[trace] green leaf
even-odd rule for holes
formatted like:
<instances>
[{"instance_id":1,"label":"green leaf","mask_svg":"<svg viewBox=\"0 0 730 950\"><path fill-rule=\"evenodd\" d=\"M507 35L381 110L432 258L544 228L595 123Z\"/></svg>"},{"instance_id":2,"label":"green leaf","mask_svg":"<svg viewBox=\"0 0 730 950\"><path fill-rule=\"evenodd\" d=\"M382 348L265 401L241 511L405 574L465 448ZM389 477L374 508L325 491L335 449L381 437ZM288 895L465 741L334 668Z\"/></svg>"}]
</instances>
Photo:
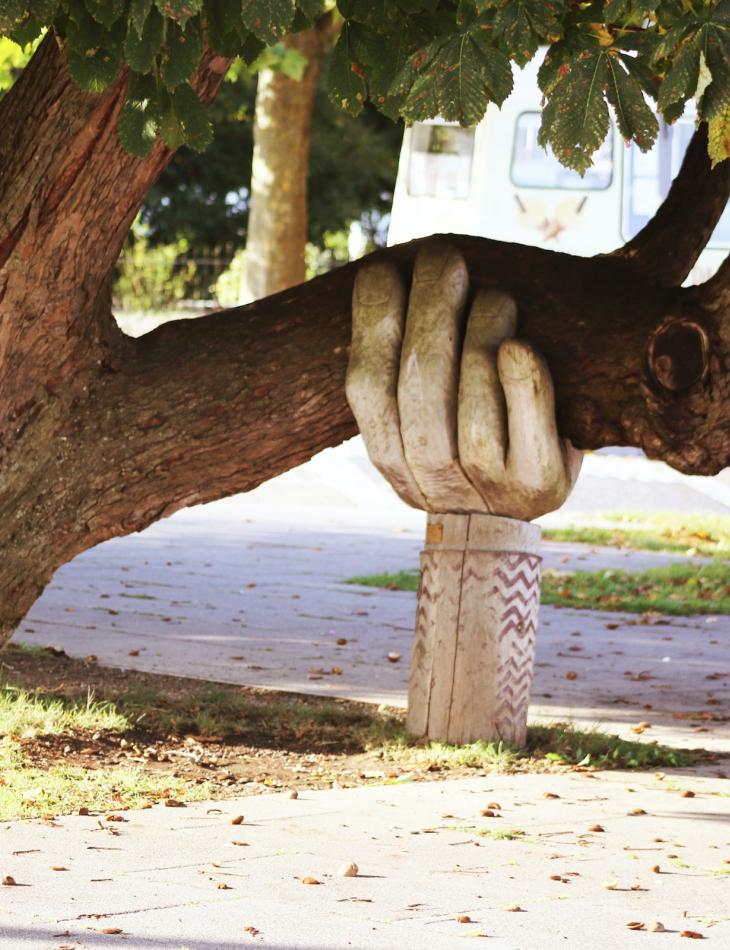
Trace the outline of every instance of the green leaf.
<instances>
[{"instance_id":1,"label":"green leaf","mask_svg":"<svg viewBox=\"0 0 730 950\"><path fill-rule=\"evenodd\" d=\"M247 29L266 44L272 44L280 40L292 24L296 8L295 0L241 0L241 12L243 23Z\"/></svg>"},{"instance_id":2,"label":"green leaf","mask_svg":"<svg viewBox=\"0 0 730 950\"><path fill-rule=\"evenodd\" d=\"M203 6L203 0L155 0L156 5L162 15L166 18L172 19L184 27L188 20L200 13Z\"/></svg>"},{"instance_id":3,"label":"green leaf","mask_svg":"<svg viewBox=\"0 0 730 950\"><path fill-rule=\"evenodd\" d=\"M562 164L583 174L591 165L593 152L602 144L609 131L609 116L604 94L607 81L607 53L597 47L593 50L584 50L568 64L563 63L560 68L558 81L553 84L551 97L543 112L543 119L539 135L540 144L545 147L549 144Z\"/></svg>"},{"instance_id":4,"label":"green leaf","mask_svg":"<svg viewBox=\"0 0 730 950\"><path fill-rule=\"evenodd\" d=\"M156 140L159 118L156 108L151 104L151 100L144 96L139 98L128 98L122 110L118 127L118 135L123 148L133 155L142 158L150 154ZM134 91L131 82L128 96Z\"/></svg>"},{"instance_id":5,"label":"green leaf","mask_svg":"<svg viewBox=\"0 0 730 950\"><path fill-rule=\"evenodd\" d=\"M406 119L414 121L439 115L446 120L457 121L464 125L475 125L482 119L489 101L501 104L511 91L513 82L511 66L504 53L490 45L482 30L470 30L444 42L437 41L414 55L394 83L393 91L396 95L410 85L400 112Z\"/></svg>"},{"instance_id":6,"label":"green leaf","mask_svg":"<svg viewBox=\"0 0 730 950\"><path fill-rule=\"evenodd\" d=\"M496 8L492 27L494 35L502 39L512 59L521 66L531 60L540 45L549 42L555 42L562 37L563 29L558 15L564 13L564 4L560 2L544 2L544 0L514 0L505 4L499 0L477 3L478 8Z\"/></svg>"},{"instance_id":7,"label":"green leaf","mask_svg":"<svg viewBox=\"0 0 730 950\"><path fill-rule=\"evenodd\" d=\"M180 121L185 134L185 142L192 150L203 151L211 141L213 136L212 124L204 107L201 103L194 89L188 84L183 84L173 91L172 98L175 113Z\"/></svg>"},{"instance_id":8,"label":"green leaf","mask_svg":"<svg viewBox=\"0 0 730 950\"><path fill-rule=\"evenodd\" d=\"M85 5L90 15L98 22L109 28L115 24L125 11L126 4L124 0L85 0Z\"/></svg>"},{"instance_id":9,"label":"green leaf","mask_svg":"<svg viewBox=\"0 0 730 950\"><path fill-rule=\"evenodd\" d=\"M606 92L608 100L613 107L619 129L624 140L633 140L642 151L648 151L652 146L658 133L658 124L657 119L644 98L640 83L626 71L618 57L608 55L606 58L608 81Z\"/></svg>"},{"instance_id":10,"label":"green leaf","mask_svg":"<svg viewBox=\"0 0 730 950\"><path fill-rule=\"evenodd\" d=\"M240 9L237 3L232 3L228 0L207 0L205 7L205 17L207 29L207 42L214 51L225 56L234 57L240 53L243 39L240 32L242 25Z\"/></svg>"},{"instance_id":11,"label":"green leaf","mask_svg":"<svg viewBox=\"0 0 730 950\"><path fill-rule=\"evenodd\" d=\"M708 123L708 150L711 160L713 169L719 163L730 158L730 107L726 112L711 119Z\"/></svg>"},{"instance_id":12,"label":"green leaf","mask_svg":"<svg viewBox=\"0 0 730 950\"><path fill-rule=\"evenodd\" d=\"M326 9L326 0L297 0L297 5L299 9L309 22L310 24L314 24L322 16Z\"/></svg>"},{"instance_id":13,"label":"green leaf","mask_svg":"<svg viewBox=\"0 0 730 950\"><path fill-rule=\"evenodd\" d=\"M50 25L56 17L59 6L58 0L31 0L30 7L31 14L36 21L45 25Z\"/></svg>"},{"instance_id":14,"label":"green leaf","mask_svg":"<svg viewBox=\"0 0 730 950\"><path fill-rule=\"evenodd\" d=\"M161 60L161 77L166 86L171 89L191 79L195 72L200 61L202 52L199 25L198 21L192 21L184 30L174 22L169 23Z\"/></svg>"},{"instance_id":15,"label":"green leaf","mask_svg":"<svg viewBox=\"0 0 730 950\"><path fill-rule=\"evenodd\" d=\"M164 30L164 23L163 19L156 9L153 9L145 21L141 35L137 33L136 28L129 28L126 38L124 49L125 58L130 67L134 70L141 73L147 73L152 70L155 60L162 46Z\"/></svg>"},{"instance_id":16,"label":"green leaf","mask_svg":"<svg viewBox=\"0 0 730 950\"><path fill-rule=\"evenodd\" d=\"M331 99L350 115L356 116L361 112L367 91L363 68L353 56L353 27L346 21L331 56L329 65L328 88Z\"/></svg>"},{"instance_id":17,"label":"green leaf","mask_svg":"<svg viewBox=\"0 0 730 950\"><path fill-rule=\"evenodd\" d=\"M100 92L107 88L117 76L121 62L119 53L102 47L90 50L85 54L80 54L72 50L69 56L69 72L81 88L90 92Z\"/></svg>"},{"instance_id":18,"label":"green leaf","mask_svg":"<svg viewBox=\"0 0 730 950\"><path fill-rule=\"evenodd\" d=\"M673 62L660 87L658 102L659 109L663 112L671 105L685 102L694 95L697 88L699 77L701 50L701 42L699 34L693 34L683 41L674 57Z\"/></svg>"},{"instance_id":19,"label":"green leaf","mask_svg":"<svg viewBox=\"0 0 730 950\"><path fill-rule=\"evenodd\" d=\"M141 38L145 25L152 9L152 0L131 0L129 12L129 23L136 31Z\"/></svg>"}]
</instances>

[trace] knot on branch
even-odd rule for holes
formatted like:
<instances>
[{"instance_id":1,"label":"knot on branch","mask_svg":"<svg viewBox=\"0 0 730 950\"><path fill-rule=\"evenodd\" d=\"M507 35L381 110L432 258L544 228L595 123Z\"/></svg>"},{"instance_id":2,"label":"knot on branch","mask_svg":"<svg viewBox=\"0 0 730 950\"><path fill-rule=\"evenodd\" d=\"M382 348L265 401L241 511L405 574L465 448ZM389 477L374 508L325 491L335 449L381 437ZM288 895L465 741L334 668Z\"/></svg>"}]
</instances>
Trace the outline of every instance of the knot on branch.
<instances>
[{"instance_id":1,"label":"knot on branch","mask_svg":"<svg viewBox=\"0 0 730 950\"><path fill-rule=\"evenodd\" d=\"M693 321L683 320L674 320L659 328L649 339L647 358L649 375L658 388L668 393L679 393L689 389L704 381L707 376L709 368L709 342L707 334L703 327Z\"/></svg>"}]
</instances>

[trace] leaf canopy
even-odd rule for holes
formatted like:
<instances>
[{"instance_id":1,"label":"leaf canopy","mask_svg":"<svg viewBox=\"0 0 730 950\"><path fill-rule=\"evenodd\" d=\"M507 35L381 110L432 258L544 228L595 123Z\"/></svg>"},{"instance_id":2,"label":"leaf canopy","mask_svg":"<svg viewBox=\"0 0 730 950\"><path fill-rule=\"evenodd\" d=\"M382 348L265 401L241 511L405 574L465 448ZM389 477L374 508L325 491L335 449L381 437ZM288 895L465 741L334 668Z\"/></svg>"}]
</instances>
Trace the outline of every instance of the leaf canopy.
<instances>
[{"instance_id":1,"label":"leaf canopy","mask_svg":"<svg viewBox=\"0 0 730 950\"><path fill-rule=\"evenodd\" d=\"M345 111L357 116L368 99L389 117L413 121L437 116L469 125L478 123L491 102L499 106L511 92L514 72L546 49L538 80L544 98L540 143L551 148L562 163L583 173L608 133L611 111L622 136L644 150L651 148L658 131L657 114L670 123L677 120L693 100L698 121L709 123L709 152L714 163L727 159L730 149L730 0L336 0L243 0L0 0L0 35L25 46L49 28L68 46L70 72L83 89L97 93L115 81L125 67L132 72L119 133L126 148L140 157L150 151L159 133L170 147L185 144L202 149L210 139L210 124L194 102L192 81L204 49L251 63L290 32L307 28L326 12L344 20L329 69L330 96Z\"/></svg>"}]
</instances>

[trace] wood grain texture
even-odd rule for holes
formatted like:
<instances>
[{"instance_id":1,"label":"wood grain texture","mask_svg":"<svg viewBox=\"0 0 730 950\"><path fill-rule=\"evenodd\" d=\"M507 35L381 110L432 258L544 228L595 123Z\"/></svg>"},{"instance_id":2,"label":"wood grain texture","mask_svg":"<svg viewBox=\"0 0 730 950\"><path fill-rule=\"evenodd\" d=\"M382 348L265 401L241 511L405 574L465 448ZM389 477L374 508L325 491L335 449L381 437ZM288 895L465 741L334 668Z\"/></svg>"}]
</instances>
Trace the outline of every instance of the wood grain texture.
<instances>
[{"instance_id":1,"label":"wood grain texture","mask_svg":"<svg viewBox=\"0 0 730 950\"><path fill-rule=\"evenodd\" d=\"M441 533L443 541L430 541L422 555L415 637L409 687L408 730L415 735L456 744L496 739L522 745L525 740L539 606L540 582L539 529L523 522L484 515L430 515L429 527L436 523L441 531L428 531L432 538ZM490 544L507 550L487 550ZM490 536L489 521L495 522Z\"/></svg>"}]
</instances>

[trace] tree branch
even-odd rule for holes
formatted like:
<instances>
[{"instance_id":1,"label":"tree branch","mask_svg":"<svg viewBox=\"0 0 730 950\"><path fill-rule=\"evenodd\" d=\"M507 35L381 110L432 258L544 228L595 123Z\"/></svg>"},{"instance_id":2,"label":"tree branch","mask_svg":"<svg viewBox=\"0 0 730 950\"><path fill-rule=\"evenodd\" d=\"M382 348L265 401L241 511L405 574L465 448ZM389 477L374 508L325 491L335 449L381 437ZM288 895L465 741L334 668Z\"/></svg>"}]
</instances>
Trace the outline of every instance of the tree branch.
<instances>
[{"instance_id":1,"label":"tree branch","mask_svg":"<svg viewBox=\"0 0 730 950\"><path fill-rule=\"evenodd\" d=\"M694 134L679 172L673 183L665 200L654 216L636 236L612 255L633 262L647 279L663 286L679 286L686 279L707 243L725 208L730 192L730 160L722 161L713 171L707 151L707 127L704 122Z\"/></svg>"}]
</instances>

